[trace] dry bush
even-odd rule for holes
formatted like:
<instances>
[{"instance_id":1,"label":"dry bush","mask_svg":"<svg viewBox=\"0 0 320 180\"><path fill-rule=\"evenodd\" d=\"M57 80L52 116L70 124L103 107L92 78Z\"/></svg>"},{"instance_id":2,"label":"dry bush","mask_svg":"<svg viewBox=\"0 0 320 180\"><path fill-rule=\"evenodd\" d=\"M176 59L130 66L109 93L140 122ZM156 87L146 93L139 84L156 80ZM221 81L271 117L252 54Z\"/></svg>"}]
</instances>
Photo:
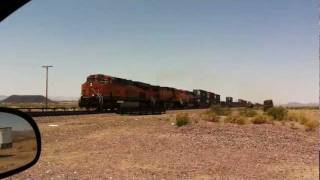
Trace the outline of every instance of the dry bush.
<instances>
[{"instance_id":1,"label":"dry bush","mask_svg":"<svg viewBox=\"0 0 320 180\"><path fill-rule=\"evenodd\" d=\"M257 115L258 114L256 110L250 108L246 108L241 110L240 111L240 115L247 117L253 117Z\"/></svg>"},{"instance_id":2,"label":"dry bush","mask_svg":"<svg viewBox=\"0 0 320 180\"><path fill-rule=\"evenodd\" d=\"M269 120L268 116L259 114L259 115L256 116L250 121L254 124L264 124L268 122Z\"/></svg>"},{"instance_id":3,"label":"dry bush","mask_svg":"<svg viewBox=\"0 0 320 180\"><path fill-rule=\"evenodd\" d=\"M186 125L190 123L190 119L188 115L189 114L178 114L176 117L176 125L179 127Z\"/></svg>"},{"instance_id":4,"label":"dry bush","mask_svg":"<svg viewBox=\"0 0 320 180\"><path fill-rule=\"evenodd\" d=\"M218 105L214 105L210 107L210 111L214 113L219 116L226 116L231 114L231 112L230 108L224 107L222 107Z\"/></svg>"},{"instance_id":5,"label":"dry bush","mask_svg":"<svg viewBox=\"0 0 320 180\"><path fill-rule=\"evenodd\" d=\"M306 124L309 120L306 116L300 116L299 122L302 124Z\"/></svg>"},{"instance_id":6,"label":"dry bush","mask_svg":"<svg viewBox=\"0 0 320 180\"><path fill-rule=\"evenodd\" d=\"M304 115L306 114L301 113L297 114L299 113L288 113L288 115L286 119L286 120L291 121L298 122L302 124L305 124L309 119Z\"/></svg>"},{"instance_id":7,"label":"dry bush","mask_svg":"<svg viewBox=\"0 0 320 180\"><path fill-rule=\"evenodd\" d=\"M312 119L309 115L308 117L305 113L299 112L301 113L289 113L287 119L287 120L291 121L300 122L302 124L304 124L311 119Z\"/></svg>"},{"instance_id":8,"label":"dry bush","mask_svg":"<svg viewBox=\"0 0 320 180\"><path fill-rule=\"evenodd\" d=\"M270 116L275 120L281 121L284 120L287 116L288 112L287 109L286 109L282 107L272 107L274 108L269 108L266 113L268 113L266 114Z\"/></svg>"},{"instance_id":9,"label":"dry bush","mask_svg":"<svg viewBox=\"0 0 320 180\"><path fill-rule=\"evenodd\" d=\"M220 117L215 113L209 110L207 111L201 115L201 118L206 121L213 122L218 122L220 121Z\"/></svg>"},{"instance_id":10,"label":"dry bush","mask_svg":"<svg viewBox=\"0 0 320 180\"><path fill-rule=\"evenodd\" d=\"M289 113L286 120L291 121L297 122L305 126L307 131L312 131L319 127L319 121L312 118L313 117L308 116L304 113L300 112L301 113L296 113L290 112L292 113Z\"/></svg>"},{"instance_id":11,"label":"dry bush","mask_svg":"<svg viewBox=\"0 0 320 180\"><path fill-rule=\"evenodd\" d=\"M290 121L299 122L299 115L295 113L288 113L288 115L286 119L288 121Z\"/></svg>"},{"instance_id":12,"label":"dry bush","mask_svg":"<svg viewBox=\"0 0 320 180\"><path fill-rule=\"evenodd\" d=\"M236 123L240 125L246 124L247 122L246 118L238 114L231 114L227 116L225 120L225 122L230 123Z\"/></svg>"},{"instance_id":13,"label":"dry bush","mask_svg":"<svg viewBox=\"0 0 320 180\"><path fill-rule=\"evenodd\" d=\"M299 114L301 115L297 116L298 120L297 122L301 123L302 124L306 124L310 119L303 114Z\"/></svg>"},{"instance_id":14,"label":"dry bush","mask_svg":"<svg viewBox=\"0 0 320 180\"><path fill-rule=\"evenodd\" d=\"M311 119L309 120L304 124L306 128L307 131L313 131L319 127L319 121Z\"/></svg>"}]
</instances>

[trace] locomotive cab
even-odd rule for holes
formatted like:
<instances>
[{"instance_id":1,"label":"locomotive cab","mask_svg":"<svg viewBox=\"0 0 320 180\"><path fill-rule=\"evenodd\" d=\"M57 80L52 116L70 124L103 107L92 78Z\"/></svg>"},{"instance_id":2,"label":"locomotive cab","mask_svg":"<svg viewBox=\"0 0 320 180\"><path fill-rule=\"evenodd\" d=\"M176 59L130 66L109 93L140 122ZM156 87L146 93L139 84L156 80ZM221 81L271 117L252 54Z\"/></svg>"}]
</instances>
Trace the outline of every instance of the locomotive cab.
<instances>
[{"instance_id":1,"label":"locomotive cab","mask_svg":"<svg viewBox=\"0 0 320 180\"><path fill-rule=\"evenodd\" d=\"M79 107L82 108L90 109L92 108L97 109L101 109L103 106L105 98L104 99L104 94L107 87L109 85L113 82L111 77L100 74L95 74L97 75L91 75L87 77L86 81L83 85L82 83L81 92L81 97L79 101Z\"/></svg>"},{"instance_id":2,"label":"locomotive cab","mask_svg":"<svg viewBox=\"0 0 320 180\"><path fill-rule=\"evenodd\" d=\"M87 77L87 79L86 83L90 83L95 82L100 83L105 85L110 84L111 84L112 77L111 79L111 77L99 74L97 75L91 75Z\"/></svg>"}]
</instances>

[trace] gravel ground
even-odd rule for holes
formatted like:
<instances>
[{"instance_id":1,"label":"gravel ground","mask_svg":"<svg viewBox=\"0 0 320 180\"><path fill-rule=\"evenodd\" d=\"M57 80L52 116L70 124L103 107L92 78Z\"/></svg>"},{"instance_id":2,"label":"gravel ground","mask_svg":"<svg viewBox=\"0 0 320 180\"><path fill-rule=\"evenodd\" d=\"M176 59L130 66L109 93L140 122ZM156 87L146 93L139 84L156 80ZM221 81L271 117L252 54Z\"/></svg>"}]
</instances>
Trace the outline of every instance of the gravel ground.
<instances>
[{"instance_id":1,"label":"gravel ground","mask_svg":"<svg viewBox=\"0 0 320 180\"><path fill-rule=\"evenodd\" d=\"M11 178L14 179L142 179L226 179L319 179L318 162L318 133L291 129L287 126L266 124L262 125L255 125L251 124L243 125L224 123L214 123L203 121L179 128L173 125L177 112L173 111L163 115L145 116L121 116L112 114L102 115L92 115L36 118L42 133L43 143L43 149L40 161L32 168ZM186 111L196 120L201 110ZM57 127L49 127L53 124L58 125Z\"/></svg>"}]
</instances>

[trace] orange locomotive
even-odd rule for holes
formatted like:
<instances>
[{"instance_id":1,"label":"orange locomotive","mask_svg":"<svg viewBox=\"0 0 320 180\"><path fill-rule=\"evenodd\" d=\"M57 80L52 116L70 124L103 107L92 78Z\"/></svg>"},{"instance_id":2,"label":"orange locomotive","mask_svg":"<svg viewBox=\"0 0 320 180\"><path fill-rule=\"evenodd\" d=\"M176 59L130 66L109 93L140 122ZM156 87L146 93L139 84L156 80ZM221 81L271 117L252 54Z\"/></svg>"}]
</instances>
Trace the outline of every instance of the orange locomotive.
<instances>
[{"instance_id":1,"label":"orange locomotive","mask_svg":"<svg viewBox=\"0 0 320 180\"><path fill-rule=\"evenodd\" d=\"M148 84L113 77L100 74L96 75L90 75L87 80L82 86L82 95L79 104L80 107L84 107L88 109L95 108L101 110L109 109L113 110L116 109L120 111L146 111L164 112L164 104L159 99L160 95L159 90L160 86L152 86Z\"/></svg>"},{"instance_id":2,"label":"orange locomotive","mask_svg":"<svg viewBox=\"0 0 320 180\"><path fill-rule=\"evenodd\" d=\"M216 104L220 103L220 96L213 93L201 90L194 90L194 92L167 87L154 86L149 84L109 76L101 74L87 76L87 81L82 86L82 90L79 105L82 108L102 110L116 110L121 113L133 111L134 112L144 112L161 113L168 109L179 109L203 107L208 107L212 104Z\"/></svg>"}]
</instances>

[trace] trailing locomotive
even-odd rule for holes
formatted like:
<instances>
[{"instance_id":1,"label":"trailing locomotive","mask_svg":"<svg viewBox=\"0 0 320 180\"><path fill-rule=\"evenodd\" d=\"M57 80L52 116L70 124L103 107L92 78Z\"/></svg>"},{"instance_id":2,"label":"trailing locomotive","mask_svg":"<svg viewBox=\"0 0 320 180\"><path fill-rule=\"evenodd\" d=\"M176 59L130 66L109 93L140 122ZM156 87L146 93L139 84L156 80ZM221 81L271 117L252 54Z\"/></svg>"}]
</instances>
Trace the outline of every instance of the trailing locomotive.
<instances>
[{"instance_id":1,"label":"trailing locomotive","mask_svg":"<svg viewBox=\"0 0 320 180\"><path fill-rule=\"evenodd\" d=\"M94 109L102 111L109 110L115 110L121 113L129 112L152 113L162 113L169 109L207 108L212 105L219 104L219 105L242 106L248 106L248 102L243 100L237 103L232 103L232 99L228 101L229 104L220 101L220 95L215 93L197 89L190 91L167 87L156 86L140 82L99 74L95 74L87 77L86 81L81 88L81 97L79 101L79 107L89 109Z\"/></svg>"}]
</instances>

